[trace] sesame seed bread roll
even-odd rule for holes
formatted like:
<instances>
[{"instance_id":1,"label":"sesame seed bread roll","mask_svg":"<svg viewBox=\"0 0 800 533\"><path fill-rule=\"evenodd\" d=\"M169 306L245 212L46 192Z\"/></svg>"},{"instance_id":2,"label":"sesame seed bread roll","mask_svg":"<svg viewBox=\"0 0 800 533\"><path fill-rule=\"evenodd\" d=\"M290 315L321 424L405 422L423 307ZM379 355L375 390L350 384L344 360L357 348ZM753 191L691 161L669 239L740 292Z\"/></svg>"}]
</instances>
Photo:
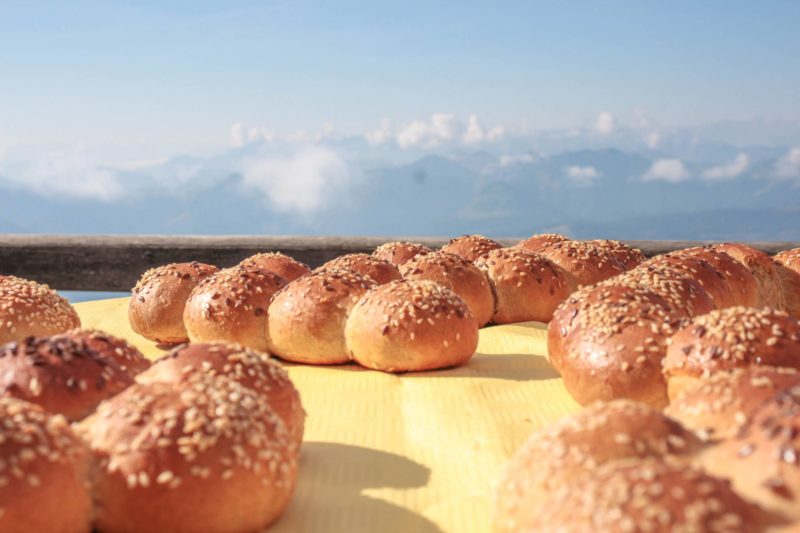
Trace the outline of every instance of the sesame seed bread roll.
<instances>
[{"instance_id":1,"label":"sesame seed bread roll","mask_svg":"<svg viewBox=\"0 0 800 533\"><path fill-rule=\"evenodd\" d=\"M502 245L493 240L481 235L465 235L451 239L446 245L441 248L441 252L453 254L461 257L469 261L473 261L493 250L502 248Z\"/></svg>"},{"instance_id":2,"label":"sesame seed bread roll","mask_svg":"<svg viewBox=\"0 0 800 533\"><path fill-rule=\"evenodd\" d=\"M615 400L611 402L598 402L533 434L506 465L495 487L493 507L493 525L496 532L510 533L523 530L535 521L538 514L542 513L551 493L565 487L580 491L582 480L592 476L599 466L624 459L649 457L682 456L687 459L701 447L696 437L658 411L640 403L628 400Z\"/></svg>"},{"instance_id":3,"label":"sesame seed bread roll","mask_svg":"<svg viewBox=\"0 0 800 533\"><path fill-rule=\"evenodd\" d=\"M0 395L18 398L41 406L45 411L62 414L70 421L80 420L92 412L101 401L117 394L133 383L133 377L119 365L114 357L91 348L88 344L68 334L49 337L28 337L24 341L9 343L0 347Z\"/></svg>"},{"instance_id":4,"label":"sesame seed bread roll","mask_svg":"<svg viewBox=\"0 0 800 533\"><path fill-rule=\"evenodd\" d=\"M289 282L311 273L311 269L305 264L291 257L281 253L275 252L267 252L254 255L243 260L239 265L249 268L255 268L272 272Z\"/></svg>"},{"instance_id":5,"label":"sesame seed bread roll","mask_svg":"<svg viewBox=\"0 0 800 533\"><path fill-rule=\"evenodd\" d=\"M609 250L596 244L580 241L562 241L543 248L539 253L558 265L572 275L579 286L588 286L616 276L626 271L623 264L619 262Z\"/></svg>"},{"instance_id":6,"label":"sesame seed bread roll","mask_svg":"<svg viewBox=\"0 0 800 533\"><path fill-rule=\"evenodd\" d=\"M358 253L341 256L322 265L318 270L345 270L352 271L370 278L380 285L396 280L401 279L401 273L396 265L388 261L366 254Z\"/></svg>"},{"instance_id":7,"label":"sesame seed bread roll","mask_svg":"<svg viewBox=\"0 0 800 533\"><path fill-rule=\"evenodd\" d=\"M291 283L276 294L268 310L268 349L275 355L291 362L323 365L348 363L350 359L345 342L345 322L349 313L358 300L371 289L377 286L373 280L352 271L341 270L317 271Z\"/></svg>"},{"instance_id":8,"label":"sesame seed bread roll","mask_svg":"<svg viewBox=\"0 0 800 533\"><path fill-rule=\"evenodd\" d=\"M67 332L67 336L79 343L85 344L86 348L97 352L103 356L115 360L121 369L133 377L146 370L150 367L151 363L138 349L123 339L98 330L90 329L78 329Z\"/></svg>"},{"instance_id":9,"label":"sesame seed bread roll","mask_svg":"<svg viewBox=\"0 0 800 533\"><path fill-rule=\"evenodd\" d=\"M61 333L80 327L80 320L75 310L68 301L46 285L13 276L1 276L0 281L0 344L23 339L29 336L43 336Z\"/></svg>"},{"instance_id":10,"label":"sesame seed bread roll","mask_svg":"<svg viewBox=\"0 0 800 533\"><path fill-rule=\"evenodd\" d=\"M795 521L800 519L800 387L794 386L779 393L760 405L750 416L736 437L726 440L711 448L702 457L702 466L711 473L731 480L735 489L744 497L756 503L779 518Z\"/></svg>"},{"instance_id":11,"label":"sesame seed bread roll","mask_svg":"<svg viewBox=\"0 0 800 533\"><path fill-rule=\"evenodd\" d=\"M300 445L304 430L305 413L301 402L300 395L282 366L263 352L256 351L237 344L219 343L197 343L178 346L157 360L150 369L137 377L138 383L181 383L191 379L194 374L201 373L212 375L220 375L233 379L244 386L254 390L266 399L275 413L283 420L296 444Z\"/></svg>"},{"instance_id":12,"label":"sesame seed bread roll","mask_svg":"<svg viewBox=\"0 0 800 533\"><path fill-rule=\"evenodd\" d=\"M524 531L571 533L600 532L707 532L750 533L763 531L766 521L760 509L746 501L733 490L729 483L679 461L649 458L614 462L599 468L596 475L584 480L579 487L562 486L550 493L542 509Z\"/></svg>"},{"instance_id":13,"label":"sesame seed bread roll","mask_svg":"<svg viewBox=\"0 0 800 533\"><path fill-rule=\"evenodd\" d=\"M286 284L285 279L272 272L253 267L237 266L219 272L203 280L192 292L187 302L184 312L184 323L191 342L221 341L238 343L260 351L267 350L266 328L267 310L273 295Z\"/></svg>"},{"instance_id":14,"label":"sesame seed bread roll","mask_svg":"<svg viewBox=\"0 0 800 533\"><path fill-rule=\"evenodd\" d=\"M723 275L709 263L695 256L677 255L662 255L649 260L646 264L663 266L696 281L705 291L710 298L715 309L730 307L735 305L735 299L731 287L724 279Z\"/></svg>"},{"instance_id":15,"label":"sesame seed bread roll","mask_svg":"<svg viewBox=\"0 0 800 533\"><path fill-rule=\"evenodd\" d=\"M78 429L90 445L95 461L93 476L96 528L104 532L174 531L233 532L260 531L280 517L291 499L297 476L297 448L283 422L259 394L229 378L198 373L179 385L164 383L137 384L100 405L93 415L79 424Z\"/></svg>"},{"instance_id":16,"label":"sesame seed bread roll","mask_svg":"<svg viewBox=\"0 0 800 533\"><path fill-rule=\"evenodd\" d=\"M406 242L389 242L378 246L372 255L377 258L391 263L398 266L420 254L426 254L434 251L430 248L421 244Z\"/></svg>"},{"instance_id":17,"label":"sesame seed bread roll","mask_svg":"<svg viewBox=\"0 0 800 533\"><path fill-rule=\"evenodd\" d=\"M577 402L584 405L600 399L606 401L618 398L629 398L657 407L664 407L667 403L666 383L661 371L662 360L667 350L667 340L684 321L675 313L664 299L655 294L639 288L616 286L595 286L585 288L573 294L557 309L548 327L548 351L550 362L561 375L566 389Z\"/></svg>"},{"instance_id":18,"label":"sesame seed bread roll","mask_svg":"<svg viewBox=\"0 0 800 533\"><path fill-rule=\"evenodd\" d=\"M481 328L491 320L495 310L495 295L489 281L482 271L470 261L455 255L441 252L435 252L424 255L420 255L402 265L400 270L404 278L410 280L429 280L449 288L464 300Z\"/></svg>"},{"instance_id":19,"label":"sesame seed bread roll","mask_svg":"<svg viewBox=\"0 0 800 533\"><path fill-rule=\"evenodd\" d=\"M730 287L733 298L733 306L739 305L747 307L758 307L760 302L758 283L749 269L728 254L711 246L704 246L678 250L667 255L671 256L696 258L705 261L715 268L721 277Z\"/></svg>"},{"instance_id":20,"label":"sesame seed bread roll","mask_svg":"<svg viewBox=\"0 0 800 533\"><path fill-rule=\"evenodd\" d=\"M726 243L712 246L716 250L726 253L749 269L757 281L759 293L758 307L772 307L778 309L784 309L785 305L780 278L775 267L775 264L768 255L756 249L743 244Z\"/></svg>"},{"instance_id":21,"label":"sesame seed bread roll","mask_svg":"<svg viewBox=\"0 0 800 533\"><path fill-rule=\"evenodd\" d=\"M379 287L367 293L353 308L346 322L345 331L346 343L351 356L358 363L368 368L390 372L397 372L431 370L459 365L470 359L476 350L478 341L478 324L465 302L449 289L430 281L399 280Z\"/></svg>"},{"instance_id":22,"label":"sesame seed bread roll","mask_svg":"<svg viewBox=\"0 0 800 533\"><path fill-rule=\"evenodd\" d=\"M715 311L695 318L672 337L664 362L664 373L668 381L670 399L676 397L679 392L696 386L701 378L707 378L718 372L754 366L771 366L800 368L800 322L784 312L768 308L762 309L735 307Z\"/></svg>"},{"instance_id":23,"label":"sesame seed bread roll","mask_svg":"<svg viewBox=\"0 0 800 533\"><path fill-rule=\"evenodd\" d=\"M630 270L638 266L647 260L645 254L640 250L617 240L603 239L587 240L586 242L599 247L607 251L610 255L616 259L624 266L626 270Z\"/></svg>"},{"instance_id":24,"label":"sesame seed bread roll","mask_svg":"<svg viewBox=\"0 0 800 533\"><path fill-rule=\"evenodd\" d=\"M687 428L695 432L702 440L717 441L734 437L758 406L782 390L800 385L800 372L791 368L761 367L748 367L718 373L700 382L696 387L680 393L665 410L666 415L680 422Z\"/></svg>"},{"instance_id":25,"label":"sesame seed bread roll","mask_svg":"<svg viewBox=\"0 0 800 533\"><path fill-rule=\"evenodd\" d=\"M775 255L773 263L781 283L781 287L784 299L785 308L788 313L797 318L800 318L800 249L794 249L781 252Z\"/></svg>"},{"instance_id":26,"label":"sesame seed bread roll","mask_svg":"<svg viewBox=\"0 0 800 533\"><path fill-rule=\"evenodd\" d=\"M132 291L128 309L129 322L133 330L144 337L159 343L172 344L189 341L183 321L183 314L187 299L200 281L217 272L218 268L214 266L196 262L170 264L151 269L144 273Z\"/></svg>"},{"instance_id":27,"label":"sesame seed bread roll","mask_svg":"<svg viewBox=\"0 0 800 533\"><path fill-rule=\"evenodd\" d=\"M572 240L563 235L555 233L547 233L543 234L537 234L521 241L513 247L531 252L538 253L546 247L559 242Z\"/></svg>"},{"instance_id":28,"label":"sesame seed bread roll","mask_svg":"<svg viewBox=\"0 0 800 533\"><path fill-rule=\"evenodd\" d=\"M491 251L475 261L475 265L483 271L490 281L496 297L496 306L492 321L497 324L530 321L548 322L552 317L555 310L575 289L575 281L569 273L543 256L519 249L503 248Z\"/></svg>"},{"instance_id":29,"label":"sesame seed bread roll","mask_svg":"<svg viewBox=\"0 0 800 533\"><path fill-rule=\"evenodd\" d=\"M773 256L774 261L799 273L800 273L800 248L794 248L796 249L785 250L778 253Z\"/></svg>"},{"instance_id":30,"label":"sesame seed bread roll","mask_svg":"<svg viewBox=\"0 0 800 533\"><path fill-rule=\"evenodd\" d=\"M65 533L88 533L91 529L91 502L88 479L88 455L86 446L73 432L63 416L48 414L38 406L15 398L0 397L0 464L4 465L0 472L0 531L8 532Z\"/></svg>"}]
</instances>

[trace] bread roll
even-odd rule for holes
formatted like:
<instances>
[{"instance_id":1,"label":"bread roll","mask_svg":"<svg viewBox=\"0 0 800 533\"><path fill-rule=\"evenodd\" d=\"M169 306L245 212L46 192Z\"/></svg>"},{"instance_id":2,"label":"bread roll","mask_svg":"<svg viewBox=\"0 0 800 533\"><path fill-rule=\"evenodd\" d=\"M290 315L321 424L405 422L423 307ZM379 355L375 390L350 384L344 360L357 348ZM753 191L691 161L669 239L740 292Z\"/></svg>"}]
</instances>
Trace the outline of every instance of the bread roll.
<instances>
[{"instance_id":1,"label":"bread roll","mask_svg":"<svg viewBox=\"0 0 800 533\"><path fill-rule=\"evenodd\" d=\"M800 318L800 249L782 251L774 256L774 266L780 280L784 301L786 311L796 318Z\"/></svg>"},{"instance_id":2,"label":"bread roll","mask_svg":"<svg viewBox=\"0 0 800 533\"><path fill-rule=\"evenodd\" d=\"M616 259L624 266L626 270L630 270L645 262L647 258L642 251L617 240L601 239L585 241L588 243L599 247L607 251L610 255Z\"/></svg>"},{"instance_id":3,"label":"bread roll","mask_svg":"<svg viewBox=\"0 0 800 533\"><path fill-rule=\"evenodd\" d=\"M285 279L271 272L253 267L239 266L223 270L203 280L192 292L187 302L184 312L184 323L191 342L223 341L242 344L251 348L262 351L267 350L266 328L267 310L273 294L286 284Z\"/></svg>"},{"instance_id":4,"label":"bread roll","mask_svg":"<svg viewBox=\"0 0 800 533\"><path fill-rule=\"evenodd\" d=\"M722 442L703 455L703 467L713 474L730 479L736 490L746 498L755 502L779 518L800 521L800 387L794 386L779 393L759 406L750 416L736 437Z\"/></svg>"},{"instance_id":5,"label":"bread roll","mask_svg":"<svg viewBox=\"0 0 800 533\"><path fill-rule=\"evenodd\" d=\"M135 332L153 341L168 344L179 343L189 341L183 321L183 314L187 299L199 282L218 271L218 267L196 262L190 263L175 263L151 269L145 272L134 288L129 302L128 313L130 325Z\"/></svg>"},{"instance_id":6,"label":"bread roll","mask_svg":"<svg viewBox=\"0 0 800 533\"><path fill-rule=\"evenodd\" d=\"M575 400L583 405L599 400L629 398L657 407L663 407L667 402L666 384L661 371L662 360L667 350L667 340L683 322L674 312L665 300L652 292L639 288L619 286L596 286L585 288L570 296L556 311L548 327L548 351L550 362L561 374L565 387Z\"/></svg>"},{"instance_id":7,"label":"bread roll","mask_svg":"<svg viewBox=\"0 0 800 533\"><path fill-rule=\"evenodd\" d=\"M73 433L63 416L45 413L39 406L14 398L0 397L0 462L0 531L12 533L34 532L38 533L89 532L91 528L91 502L88 483L88 456L85 444Z\"/></svg>"},{"instance_id":8,"label":"bread roll","mask_svg":"<svg viewBox=\"0 0 800 533\"><path fill-rule=\"evenodd\" d=\"M670 256L685 257L690 257L704 260L717 270L721 278L730 287L733 298L733 305L739 305L747 307L758 307L760 301L758 285L756 279L748 268L728 254L711 246L703 246L679 250L670 254Z\"/></svg>"},{"instance_id":9,"label":"bread roll","mask_svg":"<svg viewBox=\"0 0 800 533\"><path fill-rule=\"evenodd\" d=\"M295 486L297 469L297 449L285 425L260 395L229 378L199 374L178 385L163 383L137 384L99 406L97 412L77 426L91 447L95 461L93 476L96 527L102 531L200 531L207 532L258 531L275 521L289 503Z\"/></svg>"},{"instance_id":10,"label":"bread roll","mask_svg":"<svg viewBox=\"0 0 800 533\"><path fill-rule=\"evenodd\" d=\"M496 486L493 510L493 529L498 532L516 532L535 522L538 515L544 512L550 494L567 487L579 492L582 480L592 477L599 466L623 459L666 456L671 455L688 457L699 449L700 444L697 438L658 411L642 404L628 400L616 400L608 403L595 403L583 410L535 433L505 466Z\"/></svg>"},{"instance_id":11,"label":"bread roll","mask_svg":"<svg viewBox=\"0 0 800 533\"><path fill-rule=\"evenodd\" d=\"M579 286L586 286L594 284L618 275L625 272L625 268L607 248L591 243L579 241L562 241L543 248L540 253L561 267L573 276Z\"/></svg>"},{"instance_id":12,"label":"bread roll","mask_svg":"<svg viewBox=\"0 0 800 533\"><path fill-rule=\"evenodd\" d=\"M715 441L734 437L758 406L781 390L800 385L800 372L791 368L761 367L748 367L718 373L700 382L695 388L680 392L665 410L665 414L676 420L705 440Z\"/></svg>"},{"instance_id":13,"label":"bread roll","mask_svg":"<svg viewBox=\"0 0 800 533\"><path fill-rule=\"evenodd\" d=\"M255 390L267 400L273 410L283 421L296 444L300 445L304 430L305 415L299 394L283 367L265 353L256 351L237 344L217 343L196 343L179 346L157 360L150 369L136 377L139 383L153 383L158 382L178 384L191 380L194 374L201 373L212 375L220 375L233 379L245 387Z\"/></svg>"},{"instance_id":14,"label":"bread roll","mask_svg":"<svg viewBox=\"0 0 800 533\"><path fill-rule=\"evenodd\" d=\"M493 250L502 248L502 245L488 238L481 235L465 235L450 240L446 245L441 248L442 252L457 255L469 261L473 261Z\"/></svg>"},{"instance_id":15,"label":"bread roll","mask_svg":"<svg viewBox=\"0 0 800 533\"><path fill-rule=\"evenodd\" d=\"M272 353L288 361L311 364L342 364L350 361L344 334L345 322L349 313L358 300L377 284L371 279L351 271L341 270L317 271L290 284L276 294L268 310L268 346Z\"/></svg>"},{"instance_id":16,"label":"bread roll","mask_svg":"<svg viewBox=\"0 0 800 533\"><path fill-rule=\"evenodd\" d=\"M546 247L557 242L568 241L571 239L563 235L555 233L547 233L543 234L537 234L521 241L513 247L536 253L537 253Z\"/></svg>"},{"instance_id":17,"label":"bread roll","mask_svg":"<svg viewBox=\"0 0 800 533\"><path fill-rule=\"evenodd\" d=\"M471 358L477 348L478 336L477 322L465 302L449 289L430 281L399 280L376 288L362 297L352 310L346 322L345 331L346 343L352 358L364 367L390 372L416 371L438 369L462 364Z\"/></svg>"},{"instance_id":18,"label":"bread roll","mask_svg":"<svg viewBox=\"0 0 800 533\"><path fill-rule=\"evenodd\" d=\"M775 268L775 264L768 255L756 249L743 244L727 243L714 245L714 249L726 253L749 269L756 279L758 285L759 295L758 307L772 307L778 309L784 309L785 305L780 278Z\"/></svg>"},{"instance_id":19,"label":"bread roll","mask_svg":"<svg viewBox=\"0 0 800 533\"><path fill-rule=\"evenodd\" d=\"M305 264L293 258L281 253L275 252L267 252L254 255L243 260L239 265L249 268L255 268L272 272L283 278L287 283L311 273L311 269Z\"/></svg>"},{"instance_id":20,"label":"bread roll","mask_svg":"<svg viewBox=\"0 0 800 533\"><path fill-rule=\"evenodd\" d=\"M50 337L29 337L20 342L12 342L0 347L0 395L18 398L39 405L48 412L61 414L71 421L79 420L91 413L101 401L118 393L134 383L130 373L122 369L114 357L91 348L86 342L67 334Z\"/></svg>"},{"instance_id":21,"label":"bread roll","mask_svg":"<svg viewBox=\"0 0 800 533\"><path fill-rule=\"evenodd\" d=\"M800 273L800 248L793 249L785 250L774 255L773 259L776 262L799 273Z\"/></svg>"},{"instance_id":22,"label":"bread roll","mask_svg":"<svg viewBox=\"0 0 800 533\"><path fill-rule=\"evenodd\" d=\"M482 271L470 261L455 255L439 252L435 252L424 255L420 255L402 265L400 269L403 277L410 280L429 280L440 284L450 289L463 299L481 327L489 322L495 312L495 295L489 281Z\"/></svg>"},{"instance_id":23,"label":"bread roll","mask_svg":"<svg viewBox=\"0 0 800 533\"><path fill-rule=\"evenodd\" d=\"M555 310L575 289L575 281L569 273L543 256L519 249L501 248L490 252L475 261L475 265L483 271L491 282L497 301L492 321L498 324L527 321L549 322Z\"/></svg>"},{"instance_id":24,"label":"bread roll","mask_svg":"<svg viewBox=\"0 0 800 533\"><path fill-rule=\"evenodd\" d=\"M61 333L80 327L80 320L75 310L67 301L46 285L12 276L1 276L0 281L0 344L23 339L29 336L43 336Z\"/></svg>"},{"instance_id":25,"label":"bread roll","mask_svg":"<svg viewBox=\"0 0 800 533\"><path fill-rule=\"evenodd\" d=\"M754 366L771 366L800 368L800 322L784 312L767 308L763 309L735 307L711 312L706 315L696 317L672 337L664 363L664 373L668 381L670 399L676 397L679 392L697 386L699 380L723 371Z\"/></svg>"},{"instance_id":26,"label":"bread roll","mask_svg":"<svg viewBox=\"0 0 800 533\"><path fill-rule=\"evenodd\" d=\"M107 358L114 359L122 370L134 377L150 367L150 361L134 346L123 339L98 330L88 329L68 331L67 336L79 343L84 344L88 350L92 350Z\"/></svg>"},{"instance_id":27,"label":"bread roll","mask_svg":"<svg viewBox=\"0 0 800 533\"><path fill-rule=\"evenodd\" d=\"M349 270L370 278L380 285L396 280L401 279L401 274L396 265L382 259L362 253L355 253L341 256L322 265L318 270Z\"/></svg>"},{"instance_id":28,"label":"bread roll","mask_svg":"<svg viewBox=\"0 0 800 533\"><path fill-rule=\"evenodd\" d=\"M699 284L705 291L711 299L715 309L719 309L734 306L736 301L731 287L725 280L724 276L715 268L711 264L696 256L682 255L661 255L648 261L646 265L659 265L685 275Z\"/></svg>"},{"instance_id":29,"label":"bread roll","mask_svg":"<svg viewBox=\"0 0 800 533\"><path fill-rule=\"evenodd\" d=\"M372 255L377 258L391 263L398 266L420 254L425 254L433 251L432 249L417 243L403 242L388 242L376 248Z\"/></svg>"}]
</instances>

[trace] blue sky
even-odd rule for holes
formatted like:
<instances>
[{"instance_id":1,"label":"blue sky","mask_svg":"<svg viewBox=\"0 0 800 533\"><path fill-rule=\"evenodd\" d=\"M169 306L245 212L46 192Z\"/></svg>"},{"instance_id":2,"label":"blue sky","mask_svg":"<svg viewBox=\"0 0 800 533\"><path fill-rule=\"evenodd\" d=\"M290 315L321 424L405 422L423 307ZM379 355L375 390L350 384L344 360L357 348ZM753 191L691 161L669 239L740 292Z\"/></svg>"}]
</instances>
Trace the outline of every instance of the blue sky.
<instances>
[{"instance_id":1,"label":"blue sky","mask_svg":"<svg viewBox=\"0 0 800 533\"><path fill-rule=\"evenodd\" d=\"M8 2L0 5L0 145L64 143L153 145L174 151L204 151L227 145L231 125L240 122L287 133L302 129L315 132L328 122L337 131L354 134L376 128L384 117L399 125L442 112L464 117L474 113L486 124L539 129L581 127L594 124L600 111L611 113L617 123L634 122L644 115L662 124L683 125L753 118L800 120L800 2L284 2L145 2Z\"/></svg>"}]
</instances>

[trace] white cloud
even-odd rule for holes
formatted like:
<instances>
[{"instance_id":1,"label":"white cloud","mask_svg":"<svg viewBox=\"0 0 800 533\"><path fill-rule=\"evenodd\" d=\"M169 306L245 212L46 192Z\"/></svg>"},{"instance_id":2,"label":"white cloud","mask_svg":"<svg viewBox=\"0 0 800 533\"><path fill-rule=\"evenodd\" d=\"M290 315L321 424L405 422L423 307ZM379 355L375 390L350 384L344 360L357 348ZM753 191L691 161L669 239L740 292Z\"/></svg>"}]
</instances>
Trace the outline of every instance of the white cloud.
<instances>
[{"instance_id":1,"label":"white cloud","mask_svg":"<svg viewBox=\"0 0 800 533\"><path fill-rule=\"evenodd\" d=\"M241 122L237 122L230 127L230 145L235 148L241 147L245 145L245 132L243 124Z\"/></svg>"},{"instance_id":2,"label":"white cloud","mask_svg":"<svg viewBox=\"0 0 800 533\"><path fill-rule=\"evenodd\" d=\"M267 156L245 162L243 173L243 183L247 186L257 189L277 208L284 211L296 211L302 213L310 213L324 206L332 194L346 184L352 179L352 175L345 161L334 150L318 146L303 149L295 154L284 156Z\"/></svg>"},{"instance_id":3,"label":"white cloud","mask_svg":"<svg viewBox=\"0 0 800 533\"><path fill-rule=\"evenodd\" d=\"M661 141L661 134L657 131L653 131L648 134L645 138L645 142L650 149L655 149Z\"/></svg>"},{"instance_id":4,"label":"white cloud","mask_svg":"<svg viewBox=\"0 0 800 533\"><path fill-rule=\"evenodd\" d=\"M270 142L274 141L277 137L276 133L262 126L263 127L253 127L248 130L247 138L248 142Z\"/></svg>"},{"instance_id":5,"label":"white cloud","mask_svg":"<svg viewBox=\"0 0 800 533\"><path fill-rule=\"evenodd\" d=\"M565 174L569 180L579 185L591 185L595 178L599 177L601 174L597 169L591 166L569 166L564 168Z\"/></svg>"},{"instance_id":6,"label":"white cloud","mask_svg":"<svg viewBox=\"0 0 800 533\"><path fill-rule=\"evenodd\" d=\"M678 159L662 159L653 163L649 169L642 177L642 181L665 181L673 183L677 183L689 179L689 175L682 161Z\"/></svg>"},{"instance_id":7,"label":"white cloud","mask_svg":"<svg viewBox=\"0 0 800 533\"><path fill-rule=\"evenodd\" d=\"M380 128L370 131L365 134L365 137L368 143L373 146L381 145L391 140L393 134L391 127L391 123L388 118L384 118L381 122Z\"/></svg>"},{"instance_id":8,"label":"white cloud","mask_svg":"<svg viewBox=\"0 0 800 533\"><path fill-rule=\"evenodd\" d=\"M613 116L610 112L604 111L599 113L596 119L594 127L597 132L602 135L607 135L613 132L615 128L615 120Z\"/></svg>"},{"instance_id":9,"label":"white cloud","mask_svg":"<svg viewBox=\"0 0 800 533\"><path fill-rule=\"evenodd\" d=\"M407 148L416 146L429 147L434 147L443 142L451 141L456 138L461 128L461 126L455 116L442 113L436 113L431 116L430 122L420 120L416 120L401 129L396 136L396 143L402 148Z\"/></svg>"},{"instance_id":10,"label":"white cloud","mask_svg":"<svg viewBox=\"0 0 800 533\"><path fill-rule=\"evenodd\" d=\"M777 176L783 178L789 178L800 177L800 147L793 147L786 154L776 162L775 171Z\"/></svg>"},{"instance_id":11,"label":"white cloud","mask_svg":"<svg viewBox=\"0 0 800 533\"><path fill-rule=\"evenodd\" d=\"M709 179L716 180L736 177L746 171L749 166L749 159L748 155L744 153L738 154L734 160L728 163L710 168L703 173L703 177Z\"/></svg>"}]
</instances>

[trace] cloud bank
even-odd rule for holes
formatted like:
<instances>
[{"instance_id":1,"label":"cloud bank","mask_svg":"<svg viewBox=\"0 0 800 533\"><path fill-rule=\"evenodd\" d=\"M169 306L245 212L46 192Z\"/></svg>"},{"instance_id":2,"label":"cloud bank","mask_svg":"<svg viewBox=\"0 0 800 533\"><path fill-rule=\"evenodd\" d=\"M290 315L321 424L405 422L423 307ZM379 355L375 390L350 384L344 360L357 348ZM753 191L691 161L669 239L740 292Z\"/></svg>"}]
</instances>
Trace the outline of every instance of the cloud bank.
<instances>
[{"instance_id":1,"label":"cloud bank","mask_svg":"<svg viewBox=\"0 0 800 533\"><path fill-rule=\"evenodd\" d=\"M681 160L672 158L670 159L661 159L654 162L648 170L642 177L642 181L665 181L671 183L678 183L689 179L689 174Z\"/></svg>"},{"instance_id":2,"label":"cloud bank","mask_svg":"<svg viewBox=\"0 0 800 533\"><path fill-rule=\"evenodd\" d=\"M734 160L728 163L710 168L703 173L703 178L714 180L718 180L732 178L740 175L748 169L749 165L749 159L748 155L740 152Z\"/></svg>"}]
</instances>

